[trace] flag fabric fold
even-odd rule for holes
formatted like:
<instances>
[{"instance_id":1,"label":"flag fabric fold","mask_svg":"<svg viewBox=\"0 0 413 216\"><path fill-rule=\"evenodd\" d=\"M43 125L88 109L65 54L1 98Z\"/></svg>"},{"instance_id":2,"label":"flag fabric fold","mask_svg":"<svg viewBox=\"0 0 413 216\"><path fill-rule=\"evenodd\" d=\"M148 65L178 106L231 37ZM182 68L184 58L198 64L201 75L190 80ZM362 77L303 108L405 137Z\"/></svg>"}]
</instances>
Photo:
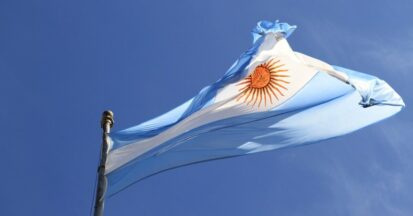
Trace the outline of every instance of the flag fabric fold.
<instances>
[{"instance_id":1,"label":"flag fabric fold","mask_svg":"<svg viewBox=\"0 0 413 216\"><path fill-rule=\"evenodd\" d=\"M404 106L403 100L386 82L373 76L337 66L333 66L312 57L293 51L286 40L297 27L285 23L262 21L253 29L253 46L240 56L221 79L201 90L196 96L174 109L158 117L133 127L110 134L111 144L106 165L106 174L109 183L107 196L111 196L139 180L165 170L194 163L308 144L335 137L349 133L389 117L400 111Z\"/></svg>"}]
</instances>

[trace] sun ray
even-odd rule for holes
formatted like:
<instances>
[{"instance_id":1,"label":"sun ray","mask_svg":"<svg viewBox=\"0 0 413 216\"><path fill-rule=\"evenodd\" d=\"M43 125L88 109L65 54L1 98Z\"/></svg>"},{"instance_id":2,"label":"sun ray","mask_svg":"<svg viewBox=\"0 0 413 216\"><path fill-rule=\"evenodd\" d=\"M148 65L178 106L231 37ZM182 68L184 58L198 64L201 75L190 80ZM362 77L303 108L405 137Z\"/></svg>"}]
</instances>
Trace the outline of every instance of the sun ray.
<instances>
[{"instance_id":1,"label":"sun ray","mask_svg":"<svg viewBox=\"0 0 413 216\"><path fill-rule=\"evenodd\" d=\"M258 99L259 95L259 90L261 89L256 89L256 94L254 102L252 105L253 108L256 103Z\"/></svg>"},{"instance_id":2,"label":"sun ray","mask_svg":"<svg viewBox=\"0 0 413 216\"><path fill-rule=\"evenodd\" d=\"M268 66L272 61L274 59L270 59L269 61L262 64L260 65L263 66L268 67Z\"/></svg>"},{"instance_id":3,"label":"sun ray","mask_svg":"<svg viewBox=\"0 0 413 216\"><path fill-rule=\"evenodd\" d=\"M258 109L260 107L262 100L262 89L259 89L259 98Z\"/></svg>"},{"instance_id":4,"label":"sun ray","mask_svg":"<svg viewBox=\"0 0 413 216\"><path fill-rule=\"evenodd\" d=\"M270 88L266 88L270 91L271 91L272 95L275 96L275 97L278 101L279 99L276 93L274 92L272 87L268 87Z\"/></svg>"},{"instance_id":5,"label":"sun ray","mask_svg":"<svg viewBox=\"0 0 413 216\"><path fill-rule=\"evenodd\" d=\"M240 92L246 90L244 89L249 89L250 88L249 85L245 85L247 86L241 87L243 88L238 91Z\"/></svg>"},{"instance_id":6,"label":"sun ray","mask_svg":"<svg viewBox=\"0 0 413 216\"><path fill-rule=\"evenodd\" d=\"M246 77L246 80L241 82L235 85L237 85L238 86L246 84L249 84L251 81L251 79L247 79Z\"/></svg>"},{"instance_id":7,"label":"sun ray","mask_svg":"<svg viewBox=\"0 0 413 216\"><path fill-rule=\"evenodd\" d=\"M280 61L281 60L276 60L278 61L273 62L270 64L268 64L268 68L270 68L275 65L279 63ZM271 60L270 59L270 61L271 61Z\"/></svg>"},{"instance_id":8,"label":"sun ray","mask_svg":"<svg viewBox=\"0 0 413 216\"><path fill-rule=\"evenodd\" d=\"M237 84L239 86L240 85L249 84L251 81L251 79L246 79L246 80Z\"/></svg>"},{"instance_id":9,"label":"sun ray","mask_svg":"<svg viewBox=\"0 0 413 216\"><path fill-rule=\"evenodd\" d=\"M282 82L286 84L287 84L291 83L287 81L282 79L271 78L271 81L280 82Z\"/></svg>"},{"instance_id":10,"label":"sun ray","mask_svg":"<svg viewBox=\"0 0 413 216\"><path fill-rule=\"evenodd\" d=\"M264 102L264 107L268 106L267 105L267 95L266 90L267 89L263 88L263 92Z\"/></svg>"},{"instance_id":11,"label":"sun ray","mask_svg":"<svg viewBox=\"0 0 413 216\"><path fill-rule=\"evenodd\" d=\"M249 90L250 92L250 89L245 89L244 91L240 92L238 96L236 97L236 101L238 101L245 96L245 93L246 95Z\"/></svg>"},{"instance_id":12,"label":"sun ray","mask_svg":"<svg viewBox=\"0 0 413 216\"><path fill-rule=\"evenodd\" d=\"M273 103L272 99L272 95L270 93L268 88L263 89L265 90L266 93L266 95L267 93L270 100L271 105Z\"/></svg>"},{"instance_id":13,"label":"sun ray","mask_svg":"<svg viewBox=\"0 0 413 216\"><path fill-rule=\"evenodd\" d=\"M282 88L286 90L288 90L286 87L280 84L275 82L270 82L273 84Z\"/></svg>"},{"instance_id":14,"label":"sun ray","mask_svg":"<svg viewBox=\"0 0 413 216\"><path fill-rule=\"evenodd\" d=\"M244 100L244 102L245 104L248 98L249 98L252 93L253 89L250 88L248 91L248 92Z\"/></svg>"},{"instance_id":15,"label":"sun ray","mask_svg":"<svg viewBox=\"0 0 413 216\"><path fill-rule=\"evenodd\" d=\"M269 68L273 63L274 65L274 62L275 58L273 58L269 60L266 64L266 66Z\"/></svg>"},{"instance_id":16,"label":"sun ray","mask_svg":"<svg viewBox=\"0 0 413 216\"><path fill-rule=\"evenodd\" d=\"M246 99L246 102L248 99L247 105L249 105L251 101L254 97L256 89L253 88L251 91L251 92ZM251 99L248 98L251 96Z\"/></svg>"},{"instance_id":17,"label":"sun ray","mask_svg":"<svg viewBox=\"0 0 413 216\"><path fill-rule=\"evenodd\" d=\"M273 77L291 77L288 75L270 75Z\"/></svg>"},{"instance_id":18,"label":"sun ray","mask_svg":"<svg viewBox=\"0 0 413 216\"><path fill-rule=\"evenodd\" d=\"M253 108L255 104L258 97L258 95L259 89L255 89L254 95L255 96L251 98L251 103L253 103L252 106Z\"/></svg>"},{"instance_id":19,"label":"sun ray","mask_svg":"<svg viewBox=\"0 0 413 216\"><path fill-rule=\"evenodd\" d=\"M271 83L269 85L275 90L282 96L284 96L284 95L281 91L281 90Z\"/></svg>"},{"instance_id":20,"label":"sun ray","mask_svg":"<svg viewBox=\"0 0 413 216\"><path fill-rule=\"evenodd\" d=\"M278 70L272 70L271 73L273 74L276 73L274 74L282 72L286 72L289 70L284 69L280 69Z\"/></svg>"},{"instance_id":21,"label":"sun ray","mask_svg":"<svg viewBox=\"0 0 413 216\"><path fill-rule=\"evenodd\" d=\"M286 65L285 64L281 64L273 67L268 68L272 71L273 71L282 67Z\"/></svg>"},{"instance_id":22,"label":"sun ray","mask_svg":"<svg viewBox=\"0 0 413 216\"><path fill-rule=\"evenodd\" d=\"M248 97L249 97L252 92L252 89L248 89L245 93L245 97L246 97L244 100L244 104L246 100Z\"/></svg>"}]
</instances>

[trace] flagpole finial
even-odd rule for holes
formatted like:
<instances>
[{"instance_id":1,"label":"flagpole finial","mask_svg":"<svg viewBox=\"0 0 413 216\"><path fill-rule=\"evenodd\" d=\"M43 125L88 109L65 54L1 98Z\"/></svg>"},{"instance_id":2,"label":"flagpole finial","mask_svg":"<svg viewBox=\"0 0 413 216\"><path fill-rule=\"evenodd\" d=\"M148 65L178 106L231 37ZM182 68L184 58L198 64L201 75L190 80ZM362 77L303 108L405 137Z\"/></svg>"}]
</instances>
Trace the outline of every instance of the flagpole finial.
<instances>
[{"instance_id":1,"label":"flagpole finial","mask_svg":"<svg viewBox=\"0 0 413 216\"><path fill-rule=\"evenodd\" d=\"M111 110L107 110L102 113L101 126L104 129L109 126L109 128L112 128L114 123L114 115L112 111Z\"/></svg>"}]
</instances>

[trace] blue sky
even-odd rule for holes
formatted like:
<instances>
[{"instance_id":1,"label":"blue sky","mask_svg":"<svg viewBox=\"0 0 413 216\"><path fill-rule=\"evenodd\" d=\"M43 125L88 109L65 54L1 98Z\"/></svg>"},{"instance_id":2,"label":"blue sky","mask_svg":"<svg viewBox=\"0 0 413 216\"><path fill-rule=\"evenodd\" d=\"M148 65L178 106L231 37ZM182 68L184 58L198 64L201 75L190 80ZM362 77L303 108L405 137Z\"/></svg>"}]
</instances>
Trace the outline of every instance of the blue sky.
<instances>
[{"instance_id":1,"label":"blue sky","mask_svg":"<svg viewBox=\"0 0 413 216\"><path fill-rule=\"evenodd\" d=\"M101 141L99 124L101 112L109 108L115 112L115 130L126 128L163 113L180 104L197 93L201 88L218 79L241 53L250 47L252 39L250 31L257 21L263 19L284 21L299 26L289 40L293 49L338 65L376 75L385 80L404 98L407 108L392 118L349 135L313 145L193 165L161 173L138 183L106 201L106 215L235 215L239 216L262 215L413 215L413 145L413 114L409 107L412 103L413 37L412 17L413 4L409 1L272 1L266 0L244 1L146 1L46 0L40 1L2 0L0 4L0 94L2 100L0 112L0 129L2 136L0 159L2 166L0 185L0 215L88 215L92 204L95 175Z\"/></svg>"}]
</instances>

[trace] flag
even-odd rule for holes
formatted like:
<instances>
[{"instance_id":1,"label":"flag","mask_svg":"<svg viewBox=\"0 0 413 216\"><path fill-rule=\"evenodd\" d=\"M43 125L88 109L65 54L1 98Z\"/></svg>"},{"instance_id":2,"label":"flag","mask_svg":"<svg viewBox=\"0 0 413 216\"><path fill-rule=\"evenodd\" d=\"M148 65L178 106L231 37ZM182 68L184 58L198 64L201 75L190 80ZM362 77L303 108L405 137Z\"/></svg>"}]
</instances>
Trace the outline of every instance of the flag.
<instances>
[{"instance_id":1,"label":"flag","mask_svg":"<svg viewBox=\"0 0 413 216\"><path fill-rule=\"evenodd\" d=\"M287 39L296 28L286 23L262 21L253 29L253 46L243 54L218 81L204 88L194 97L167 113L133 127L110 134L110 144L105 173L109 181L107 196L111 196L132 184L144 178L168 169L208 160L219 159L308 144L343 135L354 131L389 117L400 111L404 106L402 98L384 81L373 76L337 66L333 66L304 54L292 51Z\"/></svg>"}]
</instances>

